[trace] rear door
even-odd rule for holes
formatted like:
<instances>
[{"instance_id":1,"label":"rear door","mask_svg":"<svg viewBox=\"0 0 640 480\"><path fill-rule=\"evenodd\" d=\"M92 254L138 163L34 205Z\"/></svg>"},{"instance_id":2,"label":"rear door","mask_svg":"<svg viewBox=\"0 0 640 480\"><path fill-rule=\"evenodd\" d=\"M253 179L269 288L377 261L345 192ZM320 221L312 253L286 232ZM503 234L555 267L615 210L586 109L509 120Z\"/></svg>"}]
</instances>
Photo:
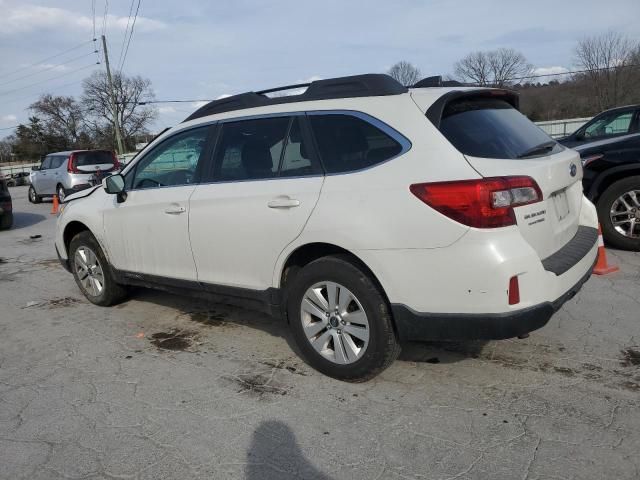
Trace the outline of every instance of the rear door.
<instances>
[{"instance_id":1,"label":"rear door","mask_svg":"<svg viewBox=\"0 0 640 480\"><path fill-rule=\"evenodd\" d=\"M50 177L52 176L51 165L54 157L49 154L43 161L39 169L34 176L32 181L34 188L39 195L50 194L54 193L51 187L52 181Z\"/></svg>"},{"instance_id":2,"label":"rear door","mask_svg":"<svg viewBox=\"0 0 640 480\"><path fill-rule=\"evenodd\" d=\"M529 175L538 183L543 195L543 201L515 208L517 224L523 236L543 260L569 242L577 232L582 201L582 169L579 155L574 151L561 146L514 108L508 98L501 97L500 91L493 91L492 95L482 94L471 94L457 98L444 107L439 123L439 129L450 142L464 155L471 166L484 177Z\"/></svg>"},{"instance_id":3,"label":"rear door","mask_svg":"<svg viewBox=\"0 0 640 480\"><path fill-rule=\"evenodd\" d=\"M200 283L240 287L253 290L265 290L271 286L275 263L282 250L299 235L317 202L324 177L310 142L304 115L254 119L222 123L214 157L213 171L196 189L190 200L189 226L191 243Z\"/></svg>"}]
</instances>

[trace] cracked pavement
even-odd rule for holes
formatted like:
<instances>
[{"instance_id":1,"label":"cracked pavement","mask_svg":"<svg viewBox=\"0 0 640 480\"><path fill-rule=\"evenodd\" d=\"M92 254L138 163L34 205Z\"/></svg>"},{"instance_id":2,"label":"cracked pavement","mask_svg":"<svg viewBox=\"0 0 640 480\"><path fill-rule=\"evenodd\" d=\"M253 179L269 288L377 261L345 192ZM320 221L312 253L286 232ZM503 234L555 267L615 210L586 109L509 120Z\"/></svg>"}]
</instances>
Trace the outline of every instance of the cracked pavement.
<instances>
[{"instance_id":1,"label":"cracked pavement","mask_svg":"<svg viewBox=\"0 0 640 480\"><path fill-rule=\"evenodd\" d=\"M640 475L640 254L608 250L610 260L620 265L622 271L607 277L592 277L579 294L559 311L547 326L521 341L404 344L400 359L379 377L364 384L347 384L320 375L297 358L285 325L260 313L139 289L125 303L113 308L99 308L86 302L72 279L57 263L53 246L55 217L49 214L51 204L31 205L26 201L26 187L13 187L16 227L0 236L0 478L13 479L288 479L635 479Z\"/></svg>"}]
</instances>

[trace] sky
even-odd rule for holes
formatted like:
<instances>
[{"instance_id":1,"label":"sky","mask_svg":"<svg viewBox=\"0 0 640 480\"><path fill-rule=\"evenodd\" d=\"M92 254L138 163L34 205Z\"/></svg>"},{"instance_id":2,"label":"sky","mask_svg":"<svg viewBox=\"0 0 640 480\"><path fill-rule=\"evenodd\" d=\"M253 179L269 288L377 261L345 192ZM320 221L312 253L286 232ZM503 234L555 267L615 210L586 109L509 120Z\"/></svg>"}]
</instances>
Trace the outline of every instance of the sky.
<instances>
[{"instance_id":1,"label":"sky","mask_svg":"<svg viewBox=\"0 0 640 480\"><path fill-rule=\"evenodd\" d=\"M385 71L396 62L404 59L419 67L424 76L452 73L454 62L473 51L507 47L521 51L540 73L562 72L573 67L573 50L579 39L613 30L640 41L640 0L526 0L448 0L397 0L393 1L327 0L320 1L294 0L142 0L122 71L128 75L140 75L151 80L157 100L214 99L219 96L330 77ZM93 53L94 23L97 38L105 30L112 70L119 68L125 49L124 40L131 7L135 13L136 0L0 0L0 138L12 132L11 128L29 117L28 106L44 93L80 96L82 79L105 64L95 65L99 54ZM159 113L152 131L179 123L200 105L196 102L158 105Z\"/></svg>"}]
</instances>

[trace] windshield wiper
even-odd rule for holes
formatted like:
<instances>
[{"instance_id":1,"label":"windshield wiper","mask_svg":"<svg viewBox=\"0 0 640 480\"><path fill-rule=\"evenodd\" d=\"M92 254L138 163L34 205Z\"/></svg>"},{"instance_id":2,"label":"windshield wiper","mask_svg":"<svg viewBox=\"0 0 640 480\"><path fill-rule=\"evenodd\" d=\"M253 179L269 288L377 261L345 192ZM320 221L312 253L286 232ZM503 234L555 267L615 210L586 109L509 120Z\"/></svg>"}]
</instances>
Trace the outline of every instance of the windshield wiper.
<instances>
[{"instance_id":1,"label":"windshield wiper","mask_svg":"<svg viewBox=\"0 0 640 480\"><path fill-rule=\"evenodd\" d=\"M522 153L517 156L517 158L523 158L546 153L552 150L555 146L557 142L553 141L548 141L541 144L535 146L526 150Z\"/></svg>"}]
</instances>

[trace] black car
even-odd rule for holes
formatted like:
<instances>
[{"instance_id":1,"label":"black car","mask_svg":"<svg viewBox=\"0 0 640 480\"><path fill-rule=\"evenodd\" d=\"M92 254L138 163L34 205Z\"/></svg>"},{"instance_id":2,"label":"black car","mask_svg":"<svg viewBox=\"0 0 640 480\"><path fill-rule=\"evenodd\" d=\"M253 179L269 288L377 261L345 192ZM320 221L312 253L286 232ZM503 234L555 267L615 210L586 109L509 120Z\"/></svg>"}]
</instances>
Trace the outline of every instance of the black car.
<instances>
[{"instance_id":1,"label":"black car","mask_svg":"<svg viewBox=\"0 0 640 480\"><path fill-rule=\"evenodd\" d=\"M573 148L580 153L584 169L583 184L585 195L596 204L604 238L607 243L617 248L640 251L640 104L608 110L598 115L571 135L559 140L564 145Z\"/></svg>"},{"instance_id":2,"label":"black car","mask_svg":"<svg viewBox=\"0 0 640 480\"><path fill-rule=\"evenodd\" d=\"M5 180L0 180L0 230L9 229L13 224L12 200L7 184Z\"/></svg>"}]
</instances>

